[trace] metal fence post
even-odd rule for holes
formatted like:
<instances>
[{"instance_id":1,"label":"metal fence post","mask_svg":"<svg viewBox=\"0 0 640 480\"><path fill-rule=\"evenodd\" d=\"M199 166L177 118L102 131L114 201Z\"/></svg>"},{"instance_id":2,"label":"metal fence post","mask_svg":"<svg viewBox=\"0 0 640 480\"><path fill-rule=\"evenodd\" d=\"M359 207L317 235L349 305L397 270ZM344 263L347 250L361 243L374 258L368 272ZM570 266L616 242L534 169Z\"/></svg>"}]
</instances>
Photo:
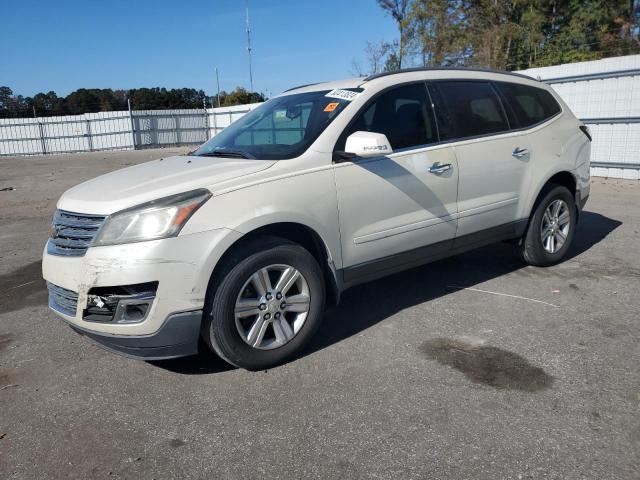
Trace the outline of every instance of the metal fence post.
<instances>
[{"instance_id":1,"label":"metal fence post","mask_svg":"<svg viewBox=\"0 0 640 480\"><path fill-rule=\"evenodd\" d=\"M90 119L86 119L86 125L88 141L88 147L90 152L94 151L93 150L92 136L91 127L91 123Z\"/></svg>"},{"instance_id":2,"label":"metal fence post","mask_svg":"<svg viewBox=\"0 0 640 480\"><path fill-rule=\"evenodd\" d=\"M216 119L217 113L215 107L214 108L212 103L213 122L213 127L214 125L213 131L214 129L213 136L217 135L218 131L217 130L217 117Z\"/></svg>"},{"instance_id":3,"label":"metal fence post","mask_svg":"<svg viewBox=\"0 0 640 480\"><path fill-rule=\"evenodd\" d=\"M47 154L45 138L44 137L44 131L42 123L38 120L39 133L41 142L42 154Z\"/></svg>"},{"instance_id":4,"label":"metal fence post","mask_svg":"<svg viewBox=\"0 0 640 480\"><path fill-rule=\"evenodd\" d=\"M203 99L203 105L205 120L205 141L207 141L210 137L209 116L207 111L206 100L207 99Z\"/></svg>"},{"instance_id":5,"label":"metal fence post","mask_svg":"<svg viewBox=\"0 0 640 480\"><path fill-rule=\"evenodd\" d=\"M131 137L131 145L134 150L136 150L136 146L135 129L133 117L132 112L131 103L129 98L127 98L128 110L130 123Z\"/></svg>"}]
</instances>

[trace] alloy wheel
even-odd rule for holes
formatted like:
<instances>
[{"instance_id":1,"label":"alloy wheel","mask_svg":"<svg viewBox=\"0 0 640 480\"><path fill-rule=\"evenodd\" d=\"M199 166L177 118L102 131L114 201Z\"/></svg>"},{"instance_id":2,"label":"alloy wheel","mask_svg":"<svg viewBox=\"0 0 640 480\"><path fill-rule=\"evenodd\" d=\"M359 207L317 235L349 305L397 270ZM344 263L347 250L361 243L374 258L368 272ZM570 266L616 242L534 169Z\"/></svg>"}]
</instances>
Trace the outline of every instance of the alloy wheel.
<instances>
[{"instance_id":1,"label":"alloy wheel","mask_svg":"<svg viewBox=\"0 0 640 480\"><path fill-rule=\"evenodd\" d=\"M541 227L541 238L543 247L546 252L553 254L559 251L566 242L571 226L571 217L568 205L564 200L556 199L548 205L542 218Z\"/></svg>"},{"instance_id":2,"label":"alloy wheel","mask_svg":"<svg viewBox=\"0 0 640 480\"><path fill-rule=\"evenodd\" d=\"M300 330L304 324L308 315L310 306L310 296L308 283L302 274L295 268L281 263L264 267L252 274L242 287L236 300L234 312L236 326L239 333L244 342L257 349L271 349L280 347L290 342Z\"/></svg>"}]
</instances>

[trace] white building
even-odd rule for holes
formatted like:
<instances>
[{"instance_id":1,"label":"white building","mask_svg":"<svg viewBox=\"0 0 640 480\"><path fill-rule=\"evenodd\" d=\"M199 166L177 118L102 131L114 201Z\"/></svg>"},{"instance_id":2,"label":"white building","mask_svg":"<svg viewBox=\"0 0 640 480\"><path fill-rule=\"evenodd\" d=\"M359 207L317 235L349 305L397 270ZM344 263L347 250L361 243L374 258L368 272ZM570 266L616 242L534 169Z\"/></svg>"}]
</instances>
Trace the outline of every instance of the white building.
<instances>
[{"instance_id":1,"label":"white building","mask_svg":"<svg viewBox=\"0 0 640 480\"><path fill-rule=\"evenodd\" d=\"M519 72L539 79L551 85L567 103L576 115L588 125L593 135L592 154L592 175L640 180L640 54L600 60L529 69Z\"/></svg>"}]
</instances>

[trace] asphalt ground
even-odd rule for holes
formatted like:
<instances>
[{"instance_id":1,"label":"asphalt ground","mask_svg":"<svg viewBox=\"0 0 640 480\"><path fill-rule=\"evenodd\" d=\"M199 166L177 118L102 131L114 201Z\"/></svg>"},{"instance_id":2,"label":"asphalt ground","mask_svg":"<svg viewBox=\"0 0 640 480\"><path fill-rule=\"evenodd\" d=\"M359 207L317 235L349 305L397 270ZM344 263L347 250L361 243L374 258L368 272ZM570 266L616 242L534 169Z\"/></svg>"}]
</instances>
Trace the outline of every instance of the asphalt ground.
<instances>
[{"instance_id":1,"label":"asphalt ground","mask_svg":"<svg viewBox=\"0 0 640 480\"><path fill-rule=\"evenodd\" d=\"M39 262L58 195L71 186L104 172L187 149L0 158L0 479L186 478L571 479L640 479L640 183L596 179L567 261L550 268L524 267L507 244L494 245L348 290L337 308L328 312L316 340L297 360L265 372L250 372L231 368L212 354L154 363L131 360L106 352L74 332L48 310Z\"/></svg>"}]
</instances>

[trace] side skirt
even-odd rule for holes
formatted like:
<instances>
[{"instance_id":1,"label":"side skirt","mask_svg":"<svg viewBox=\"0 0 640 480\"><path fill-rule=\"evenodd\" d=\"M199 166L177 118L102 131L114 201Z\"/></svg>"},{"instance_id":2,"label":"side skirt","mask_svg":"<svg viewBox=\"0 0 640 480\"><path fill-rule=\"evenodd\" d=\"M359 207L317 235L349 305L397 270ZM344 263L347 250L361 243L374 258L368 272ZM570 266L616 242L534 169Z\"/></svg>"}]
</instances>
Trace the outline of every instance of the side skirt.
<instances>
[{"instance_id":1,"label":"side skirt","mask_svg":"<svg viewBox=\"0 0 640 480\"><path fill-rule=\"evenodd\" d=\"M355 285L381 278L398 272L445 258L497 242L519 238L523 235L528 224L528 218L519 220L449 240L432 244L342 269L338 272L344 280L343 290Z\"/></svg>"}]
</instances>

